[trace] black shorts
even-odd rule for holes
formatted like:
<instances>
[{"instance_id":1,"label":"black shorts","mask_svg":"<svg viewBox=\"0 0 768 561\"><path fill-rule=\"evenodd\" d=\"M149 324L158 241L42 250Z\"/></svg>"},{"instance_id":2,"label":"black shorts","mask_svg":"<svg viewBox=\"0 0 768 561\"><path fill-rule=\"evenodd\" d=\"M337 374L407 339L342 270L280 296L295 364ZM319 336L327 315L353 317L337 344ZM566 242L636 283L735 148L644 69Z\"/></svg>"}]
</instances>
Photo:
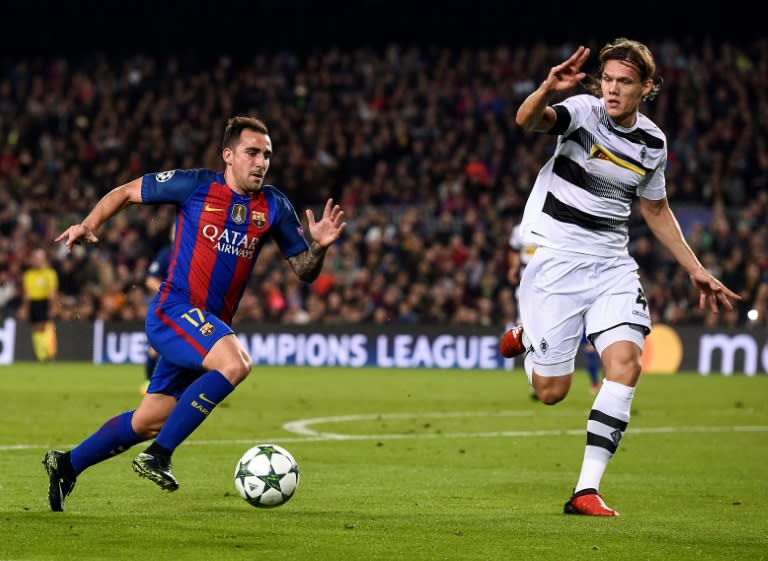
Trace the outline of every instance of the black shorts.
<instances>
[{"instance_id":1,"label":"black shorts","mask_svg":"<svg viewBox=\"0 0 768 561\"><path fill-rule=\"evenodd\" d=\"M47 300L29 300L29 323L42 323L50 320L50 301L46 299Z\"/></svg>"}]
</instances>

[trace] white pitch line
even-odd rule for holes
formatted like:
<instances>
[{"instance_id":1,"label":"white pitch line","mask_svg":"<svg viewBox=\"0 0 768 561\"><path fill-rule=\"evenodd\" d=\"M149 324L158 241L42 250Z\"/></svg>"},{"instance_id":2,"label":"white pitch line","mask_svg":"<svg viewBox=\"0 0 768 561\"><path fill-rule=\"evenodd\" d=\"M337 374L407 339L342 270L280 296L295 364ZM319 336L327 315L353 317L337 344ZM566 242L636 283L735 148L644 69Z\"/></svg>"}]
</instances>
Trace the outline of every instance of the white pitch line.
<instances>
[{"instance_id":1,"label":"white pitch line","mask_svg":"<svg viewBox=\"0 0 768 561\"><path fill-rule=\"evenodd\" d=\"M496 412L458 412L394 413L366 414L320 417L296 420L284 424L283 428L292 433L317 439L332 440L362 440L378 438L400 439L412 437L423 438L431 438L439 436L456 438L474 435L484 437L504 436L509 437L547 436L584 434L585 428L570 430L508 431L441 433L401 433L393 435L352 435L335 432L322 432L309 427L313 425L397 419L450 418L485 417L531 417L536 413L532 411L500 411ZM731 427L706 426L700 427L666 427L630 428L627 434L642 433L685 431L692 432L726 432L743 430L752 431L768 430L766 426ZM563 413L559 416L582 417L583 413Z\"/></svg>"},{"instance_id":2,"label":"white pitch line","mask_svg":"<svg viewBox=\"0 0 768 561\"><path fill-rule=\"evenodd\" d=\"M503 411L494 413L482 412L438 412L416 413L388 413L333 416L302 419L285 423L282 428L290 432L306 436L317 436L322 435L328 439L345 439L348 435L343 434L320 432L310 429L308 425L335 423L355 422L369 420L377 420L427 418L454 418L477 417L530 417L534 416L534 411Z\"/></svg>"},{"instance_id":3,"label":"white pitch line","mask_svg":"<svg viewBox=\"0 0 768 561\"><path fill-rule=\"evenodd\" d=\"M559 436L584 436L586 428L566 429L519 431L445 432L431 433L363 434L358 435L320 432L301 436L291 437L280 436L267 438L259 437L244 439L196 440L186 441L183 445L199 446L204 445L251 445L256 442L292 443L340 441L367 441L454 438L496 438L500 437L517 438ZM768 432L768 425L743 425L739 426L692 426L642 427L630 428L627 435L690 433ZM51 444L14 444L12 445L0 445L0 452L36 449L51 449ZM379 415L361 416L376 419L381 418L394 418L393 416ZM57 448L72 449L76 444L58 445ZM345 421L358 416L343 416ZM453 414L435 414L432 416L450 416ZM466 414L455 414L452 416L471 416ZM299 420L286 424L300 423ZM429 415L418 415L422 417Z\"/></svg>"}]
</instances>

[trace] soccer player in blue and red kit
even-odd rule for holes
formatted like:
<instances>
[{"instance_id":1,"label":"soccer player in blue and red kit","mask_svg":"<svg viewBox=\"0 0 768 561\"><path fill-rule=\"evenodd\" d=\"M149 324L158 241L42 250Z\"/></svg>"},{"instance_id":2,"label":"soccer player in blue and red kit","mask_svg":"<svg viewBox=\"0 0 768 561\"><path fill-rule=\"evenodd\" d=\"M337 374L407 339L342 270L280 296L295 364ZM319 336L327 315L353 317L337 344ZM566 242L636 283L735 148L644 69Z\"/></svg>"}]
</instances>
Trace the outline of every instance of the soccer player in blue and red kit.
<instances>
[{"instance_id":1,"label":"soccer player in blue and red kit","mask_svg":"<svg viewBox=\"0 0 768 561\"><path fill-rule=\"evenodd\" d=\"M178 210L169 272L147 312L146 329L149 343L161 355L145 395L136 410L124 412L106 421L98 430L68 452L49 450L42 462L49 476L49 501L52 510L60 512L79 475L88 467L115 456L140 442L155 439L133 462L133 470L169 492L179 488L171 468L171 454L250 373L253 363L230 326L260 250L270 239L274 240L300 280L311 283L321 271L327 249L342 235L346 225L343 211L329 199L318 222L310 209L306 213L311 243L307 242L293 206L277 188L263 183L270 164L272 145L266 125L257 118L238 116L228 120L222 144L223 172L200 169L167 171L145 175L116 188L104 196L81 223L72 225L55 239L70 248L77 242L97 243L97 228L128 204L175 204Z\"/></svg>"}]
</instances>

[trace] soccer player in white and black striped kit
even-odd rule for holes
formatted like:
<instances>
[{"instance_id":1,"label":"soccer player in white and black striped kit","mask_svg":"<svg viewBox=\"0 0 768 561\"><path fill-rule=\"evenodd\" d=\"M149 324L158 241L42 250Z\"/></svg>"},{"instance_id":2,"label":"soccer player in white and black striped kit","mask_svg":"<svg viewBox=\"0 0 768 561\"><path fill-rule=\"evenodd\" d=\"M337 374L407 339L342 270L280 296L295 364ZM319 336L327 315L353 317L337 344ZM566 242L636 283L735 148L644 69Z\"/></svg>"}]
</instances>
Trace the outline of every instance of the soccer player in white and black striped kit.
<instances>
[{"instance_id":1,"label":"soccer player in white and black striped kit","mask_svg":"<svg viewBox=\"0 0 768 561\"><path fill-rule=\"evenodd\" d=\"M635 260L628 252L628 224L632 205L637 198L641 213L652 232L689 274L692 283L700 292L700 305L717 312L719 303L731 309L730 299L740 299L703 267L687 243L667 202L664 175L667 157L666 135L638 109L642 101L654 98L661 86L653 56L644 44L621 37L600 49L597 79L590 81L581 69L591 52L580 46L569 59L551 69L543 83L522 102L515 119L526 130L558 135L555 153L539 172L522 219L524 237L539 248L523 273L519 293L521 325L507 332L501 339L502 354L509 356L525 353L524 366L531 384L542 403L551 405L563 400L569 391L583 329L600 354L605 378L589 414L586 444L582 468L571 498L565 504L564 513L615 517L618 513L606 505L598 491L601 478L627 427L632 399L641 371L641 354L651 323ZM553 97L583 82L589 93L573 95L550 106Z\"/></svg>"}]
</instances>

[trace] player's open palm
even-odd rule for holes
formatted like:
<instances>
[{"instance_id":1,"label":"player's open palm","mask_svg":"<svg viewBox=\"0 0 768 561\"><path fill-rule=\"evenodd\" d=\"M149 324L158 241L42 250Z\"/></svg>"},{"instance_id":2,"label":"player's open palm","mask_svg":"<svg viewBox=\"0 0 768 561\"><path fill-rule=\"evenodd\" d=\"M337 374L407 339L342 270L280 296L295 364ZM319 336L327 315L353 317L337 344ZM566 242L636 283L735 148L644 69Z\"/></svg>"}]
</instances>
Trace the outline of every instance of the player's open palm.
<instances>
[{"instance_id":1,"label":"player's open palm","mask_svg":"<svg viewBox=\"0 0 768 561\"><path fill-rule=\"evenodd\" d=\"M728 311L733 309L731 300L737 301L743 298L731 290L724 285L710 273L702 267L690 274L691 280L693 284L699 291L699 305L700 309L704 309L708 306L711 312L717 314L721 303Z\"/></svg>"},{"instance_id":2,"label":"player's open palm","mask_svg":"<svg viewBox=\"0 0 768 561\"><path fill-rule=\"evenodd\" d=\"M333 205L333 198L329 198L326 203L321 219L316 222L314 214L310 209L306 210L307 219L310 233L313 240L322 247L327 247L334 243L341 235L346 226L346 222L343 222L344 214L339 205Z\"/></svg>"}]
</instances>

